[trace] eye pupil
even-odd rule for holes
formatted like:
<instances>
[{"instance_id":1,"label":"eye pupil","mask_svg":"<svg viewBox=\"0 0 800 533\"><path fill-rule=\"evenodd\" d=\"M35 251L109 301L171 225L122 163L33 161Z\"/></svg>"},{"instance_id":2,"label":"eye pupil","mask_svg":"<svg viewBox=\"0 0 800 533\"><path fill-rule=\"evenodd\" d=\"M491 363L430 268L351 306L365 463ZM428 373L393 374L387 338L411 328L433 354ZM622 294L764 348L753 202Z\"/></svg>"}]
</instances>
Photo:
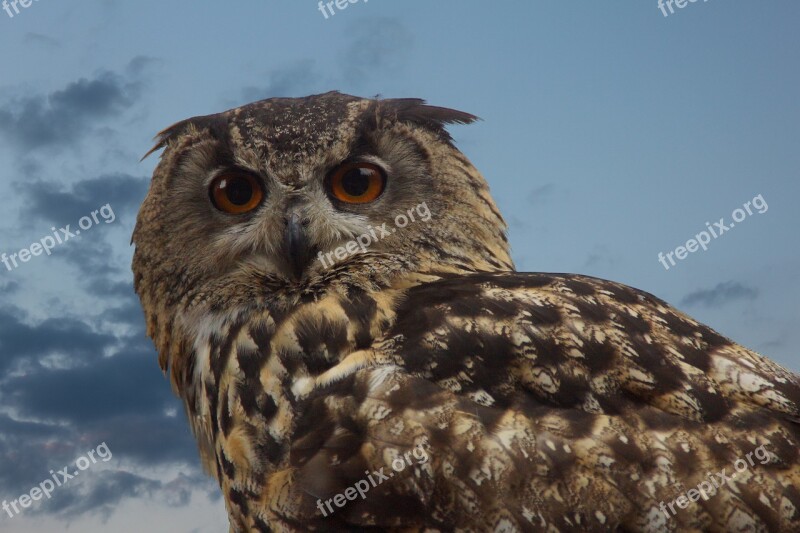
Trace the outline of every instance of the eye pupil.
<instances>
[{"instance_id":1,"label":"eye pupil","mask_svg":"<svg viewBox=\"0 0 800 533\"><path fill-rule=\"evenodd\" d=\"M352 162L342 164L331 172L326 179L326 184L329 193L336 201L346 204L365 204L376 200L383 192L386 181L386 175L384 170L375 164L364 162Z\"/></svg>"},{"instance_id":2,"label":"eye pupil","mask_svg":"<svg viewBox=\"0 0 800 533\"><path fill-rule=\"evenodd\" d=\"M373 171L363 168L356 168L346 173L342 180L342 188L350 195L356 197L364 195L370 187L370 177Z\"/></svg>"},{"instance_id":3,"label":"eye pupil","mask_svg":"<svg viewBox=\"0 0 800 533\"><path fill-rule=\"evenodd\" d=\"M251 183L247 180L240 178L234 178L236 179L226 180L220 184L222 189L224 188L227 198L232 204L239 206L246 205L253 198L253 188Z\"/></svg>"},{"instance_id":4,"label":"eye pupil","mask_svg":"<svg viewBox=\"0 0 800 533\"><path fill-rule=\"evenodd\" d=\"M237 173L230 173L218 177L213 181L209 192L211 201L216 208L224 212L237 215L249 212L258 207L264 198L264 191L256 178L247 174Z\"/></svg>"}]
</instances>

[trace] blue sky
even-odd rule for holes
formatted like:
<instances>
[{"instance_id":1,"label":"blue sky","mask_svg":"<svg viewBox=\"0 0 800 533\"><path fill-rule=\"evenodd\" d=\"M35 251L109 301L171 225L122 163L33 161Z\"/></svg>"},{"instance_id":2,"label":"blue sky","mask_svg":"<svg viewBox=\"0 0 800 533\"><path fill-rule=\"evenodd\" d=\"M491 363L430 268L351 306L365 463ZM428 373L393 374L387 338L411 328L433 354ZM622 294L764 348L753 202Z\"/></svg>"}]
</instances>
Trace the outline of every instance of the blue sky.
<instances>
[{"instance_id":1,"label":"blue sky","mask_svg":"<svg viewBox=\"0 0 800 533\"><path fill-rule=\"evenodd\" d=\"M182 410L160 372L131 286L129 237L156 158L139 162L157 131L181 119L272 96L299 96L335 89L362 96L415 97L480 115L482 122L451 128L459 146L485 175L510 226L510 237L519 270L583 273L617 280L656 294L732 338L800 371L800 300L799 175L800 4L789 0L769 2L695 2L665 18L654 0L607 2L362 0L326 19L312 0L244 0L235 3L177 0L171 2L100 0L68 3L40 0L11 18L0 10L0 193L5 200L0 216L0 253L13 254L70 223L74 232L81 218L109 203L114 222L100 218L81 234L11 270L0 264L0 499L13 500L104 441L113 453L111 461L100 462L15 518L0 513L1 531L181 531L214 532L225 529L224 509L215 485L203 476ZM760 194L767 206L666 271L657 254L672 252L722 217L729 225L733 211Z\"/></svg>"}]
</instances>

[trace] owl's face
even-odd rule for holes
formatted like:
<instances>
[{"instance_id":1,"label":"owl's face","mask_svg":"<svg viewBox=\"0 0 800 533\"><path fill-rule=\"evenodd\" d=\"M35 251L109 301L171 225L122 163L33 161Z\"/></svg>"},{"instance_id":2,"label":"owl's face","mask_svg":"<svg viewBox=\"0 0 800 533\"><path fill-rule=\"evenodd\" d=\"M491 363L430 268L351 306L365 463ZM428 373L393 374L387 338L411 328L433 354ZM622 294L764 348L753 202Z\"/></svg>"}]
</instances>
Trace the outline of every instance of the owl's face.
<instances>
[{"instance_id":1,"label":"owl's face","mask_svg":"<svg viewBox=\"0 0 800 533\"><path fill-rule=\"evenodd\" d=\"M478 171L453 146L443 124L454 122L469 123L475 118L465 113L427 106L416 100L370 100L332 93L299 99L270 99L218 114L186 120L164 131L156 148L167 146L138 219L134 239L137 246L134 265L138 283L159 284L173 303L182 298L190 306L204 301L219 305L254 297L323 290L339 281L374 283L402 272L457 272L513 269L504 234L505 226Z\"/></svg>"}]
</instances>

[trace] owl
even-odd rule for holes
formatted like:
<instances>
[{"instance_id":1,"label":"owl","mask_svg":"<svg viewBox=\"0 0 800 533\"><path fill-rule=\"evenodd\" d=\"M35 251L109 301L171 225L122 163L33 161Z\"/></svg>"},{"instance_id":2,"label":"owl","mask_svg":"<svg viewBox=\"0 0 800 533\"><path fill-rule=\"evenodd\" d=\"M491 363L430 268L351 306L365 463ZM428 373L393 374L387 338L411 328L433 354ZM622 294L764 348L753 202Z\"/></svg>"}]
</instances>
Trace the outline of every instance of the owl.
<instances>
[{"instance_id":1,"label":"owl","mask_svg":"<svg viewBox=\"0 0 800 533\"><path fill-rule=\"evenodd\" d=\"M412 99L366 99L332 92L303 98L275 98L180 122L160 133L154 151L164 149L133 231L135 287L164 372L184 404L205 468L220 484L232 532L347 531L545 531L549 532L800 531L800 378L772 361L729 340L649 294L618 283L580 275L517 272L511 259L504 221L481 174L455 146L445 127L473 122L476 116Z\"/></svg>"}]
</instances>

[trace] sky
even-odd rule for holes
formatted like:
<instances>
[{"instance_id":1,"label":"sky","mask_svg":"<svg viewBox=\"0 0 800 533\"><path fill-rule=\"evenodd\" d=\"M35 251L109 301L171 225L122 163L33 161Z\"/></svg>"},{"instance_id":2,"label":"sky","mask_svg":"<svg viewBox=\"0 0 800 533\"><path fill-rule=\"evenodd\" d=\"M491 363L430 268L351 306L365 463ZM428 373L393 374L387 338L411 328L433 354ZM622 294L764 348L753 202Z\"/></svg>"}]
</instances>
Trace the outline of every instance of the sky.
<instances>
[{"instance_id":1,"label":"sky","mask_svg":"<svg viewBox=\"0 0 800 533\"><path fill-rule=\"evenodd\" d=\"M216 484L203 474L183 410L159 369L132 286L130 234L157 157L140 161L159 130L183 118L217 112L270 96L302 96L335 89L360 96L414 97L481 116L481 122L450 128L458 146L484 174L507 222L517 270L581 273L619 281L653 293L722 333L796 371L800 371L800 236L800 148L800 60L800 4L793 0L766 2L695 2L664 16L656 0L589 1L361 0L324 14L313 0L159 1L86 0L78 3L38 0L12 17L0 10L0 132L0 249L11 267L0 264L0 499L11 501L54 478L64 482L16 514L0 511L0 532L226 532L225 509Z\"/></svg>"}]
</instances>

